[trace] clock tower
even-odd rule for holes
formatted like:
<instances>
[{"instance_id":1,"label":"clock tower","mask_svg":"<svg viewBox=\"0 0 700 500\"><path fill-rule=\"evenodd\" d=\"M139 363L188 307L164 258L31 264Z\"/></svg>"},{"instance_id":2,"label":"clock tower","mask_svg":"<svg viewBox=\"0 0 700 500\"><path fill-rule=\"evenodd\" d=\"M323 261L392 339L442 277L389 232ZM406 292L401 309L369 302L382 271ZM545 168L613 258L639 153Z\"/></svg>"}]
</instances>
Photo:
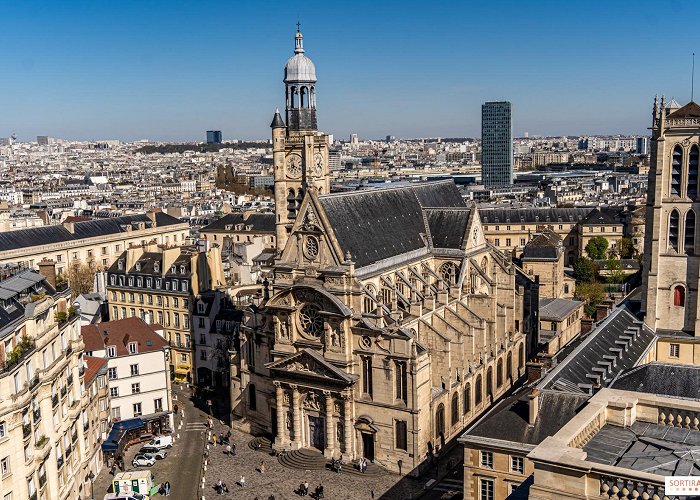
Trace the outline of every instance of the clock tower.
<instances>
[{"instance_id":1,"label":"clock tower","mask_svg":"<svg viewBox=\"0 0 700 500\"><path fill-rule=\"evenodd\" d=\"M314 189L320 194L330 193L330 184L328 170L328 160L329 140L328 135L317 131L316 106L316 82L315 65L304 53L302 32L296 29L294 54L286 63L284 73L284 81L286 93L286 126L278 109L271 124L272 132L276 221L276 238L278 254L283 250L305 193L310 189Z\"/></svg>"}]
</instances>

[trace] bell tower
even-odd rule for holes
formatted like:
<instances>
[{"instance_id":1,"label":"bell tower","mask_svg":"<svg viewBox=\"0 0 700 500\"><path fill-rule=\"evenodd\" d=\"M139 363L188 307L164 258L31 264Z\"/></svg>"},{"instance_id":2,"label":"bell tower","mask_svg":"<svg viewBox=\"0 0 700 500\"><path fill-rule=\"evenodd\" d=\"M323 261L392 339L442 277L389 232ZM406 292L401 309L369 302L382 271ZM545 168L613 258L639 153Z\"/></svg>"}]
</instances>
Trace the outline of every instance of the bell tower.
<instances>
[{"instance_id":1,"label":"bell tower","mask_svg":"<svg viewBox=\"0 0 700 500\"><path fill-rule=\"evenodd\" d=\"M694 101L680 107L672 100L668 106L663 97L660 104L654 99L650 166L646 213L642 310L645 315L644 322L654 330L684 331L700 337L700 293L700 246L698 242L700 207L699 172L700 150L700 107Z\"/></svg>"},{"instance_id":2,"label":"bell tower","mask_svg":"<svg viewBox=\"0 0 700 500\"><path fill-rule=\"evenodd\" d=\"M295 37L294 55L287 61L284 71L286 110L286 125L277 109L271 124L272 134L275 200L277 254L283 250L305 194L310 189L314 189L320 194L330 193L330 183L328 169L329 138L326 134L317 131L316 106L316 76L314 63L304 54L303 37L298 27Z\"/></svg>"}]
</instances>

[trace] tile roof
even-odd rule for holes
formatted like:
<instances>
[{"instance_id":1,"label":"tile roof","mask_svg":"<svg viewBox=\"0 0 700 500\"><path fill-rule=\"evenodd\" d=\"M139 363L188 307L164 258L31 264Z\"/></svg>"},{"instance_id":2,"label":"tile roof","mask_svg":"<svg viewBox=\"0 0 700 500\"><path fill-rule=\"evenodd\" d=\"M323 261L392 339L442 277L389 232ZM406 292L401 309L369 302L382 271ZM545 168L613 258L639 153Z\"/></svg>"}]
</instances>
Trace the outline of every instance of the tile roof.
<instances>
[{"instance_id":1,"label":"tile roof","mask_svg":"<svg viewBox=\"0 0 700 500\"><path fill-rule=\"evenodd\" d=\"M157 351L168 345L167 341L154 331L153 325L149 325L139 318L134 317L124 319L85 326L81 328L82 337L85 344L85 352L104 350L106 346L116 346L117 356L124 356L129 355L127 345L131 342L137 342L138 353Z\"/></svg>"},{"instance_id":2,"label":"tile roof","mask_svg":"<svg viewBox=\"0 0 700 500\"><path fill-rule=\"evenodd\" d=\"M691 101L668 115L666 119L696 118L700 118L700 106L692 101Z\"/></svg>"},{"instance_id":3,"label":"tile roof","mask_svg":"<svg viewBox=\"0 0 700 500\"><path fill-rule=\"evenodd\" d=\"M86 367L84 379L85 381L85 385L88 386L91 382L97 375L100 370L107 365L108 360L107 358L103 358L91 356L83 356L83 362L85 363Z\"/></svg>"}]
</instances>

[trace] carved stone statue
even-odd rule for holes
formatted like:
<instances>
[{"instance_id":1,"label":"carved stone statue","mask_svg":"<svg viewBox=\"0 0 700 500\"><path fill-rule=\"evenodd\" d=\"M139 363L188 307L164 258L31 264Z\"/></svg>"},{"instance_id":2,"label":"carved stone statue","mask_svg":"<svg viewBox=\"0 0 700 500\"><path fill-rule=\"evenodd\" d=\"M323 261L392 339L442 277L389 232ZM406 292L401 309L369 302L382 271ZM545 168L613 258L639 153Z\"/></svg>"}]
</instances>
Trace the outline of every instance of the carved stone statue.
<instances>
[{"instance_id":1,"label":"carved stone statue","mask_svg":"<svg viewBox=\"0 0 700 500\"><path fill-rule=\"evenodd\" d=\"M304 403L304 407L308 409L316 410L320 410L320 402L317 395L314 391L309 391L306 396Z\"/></svg>"}]
</instances>

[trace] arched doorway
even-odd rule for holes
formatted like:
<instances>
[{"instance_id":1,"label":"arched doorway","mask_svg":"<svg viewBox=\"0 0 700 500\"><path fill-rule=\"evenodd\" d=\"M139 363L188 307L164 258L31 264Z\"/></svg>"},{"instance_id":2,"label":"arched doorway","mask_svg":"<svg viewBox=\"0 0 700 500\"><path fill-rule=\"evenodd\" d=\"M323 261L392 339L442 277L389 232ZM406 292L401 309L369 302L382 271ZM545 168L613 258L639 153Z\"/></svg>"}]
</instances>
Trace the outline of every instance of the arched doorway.
<instances>
[{"instance_id":1,"label":"arched doorway","mask_svg":"<svg viewBox=\"0 0 700 500\"><path fill-rule=\"evenodd\" d=\"M444 435L445 425L445 409L444 404L440 403L436 411L435 418L435 435L437 439L442 435Z\"/></svg>"}]
</instances>

